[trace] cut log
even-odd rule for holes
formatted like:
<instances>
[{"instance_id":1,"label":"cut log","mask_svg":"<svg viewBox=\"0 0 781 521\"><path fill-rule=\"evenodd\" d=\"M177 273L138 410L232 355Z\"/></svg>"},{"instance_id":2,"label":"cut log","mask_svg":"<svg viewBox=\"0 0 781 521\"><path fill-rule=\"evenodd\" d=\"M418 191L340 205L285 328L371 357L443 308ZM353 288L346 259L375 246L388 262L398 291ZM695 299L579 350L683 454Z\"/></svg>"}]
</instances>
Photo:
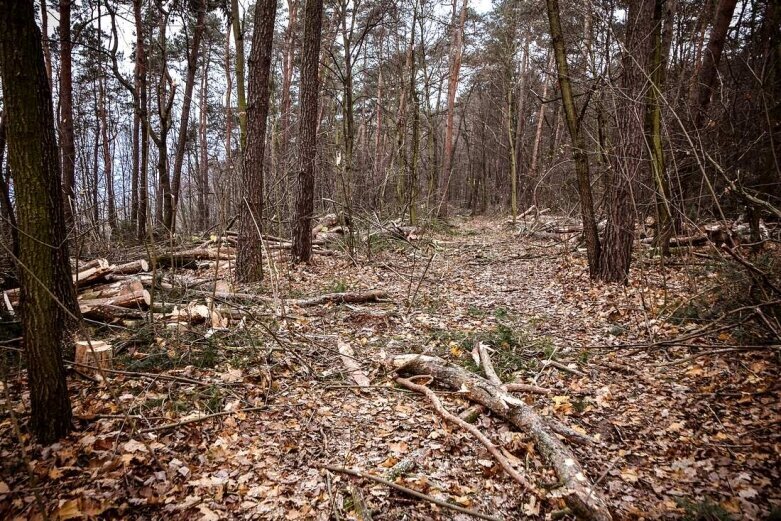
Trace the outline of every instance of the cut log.
<instances>
[{"instance_id":1,"label":"cut log","mask_svg":"<svg viewBox=\"0 0 781 521\"><path fill-rule=\"evenodd\" d=\"M149 271L149 263L144 259L138 259L140 260L133 261L126 263L114 266L113 273L118 274L126 275L131 274L136 274L141 272L145 272Z\"/></svg>"},{"instance_id":2,"label":"cut log","mask_svg":"<svg viewBox=\"0 0 781 521\"><path fill-rule=\"evenodd\" d=\"M387 292L380 290L371 290L364 292L353 292L331 293L325 294L315 297L309 298L288 300L289 304L301 307L310 307L330 303L354 303L375 302L388 297Z\"/></svg>"},{"instance_id":3,"label":"cut log","mask_svg":"<svg viewBox=\"0 0 781 521\"><path fill-rule=\"evenodd\" d=\"M100 369L111 369L112 365L113 351L112 346L102 341L77 341L75 344L75 359L76 365L85 366L90 366L83 369L93 373L100 373Z\"/></svg>"},{"instance_id":4,"label":"cut log","mask_svg":"<svg viewBox=\"0 0 781 521\"><path fill-rule=\"evenodd\" d=\"M200 248L160 254L156 258L156 262L159 267L189 267L197 265L197 261L214 260L231 260L235 259L235 249L226 247L218 249L204 249Z\"/></svg>"},{"instance_id":5,"label":"cut log","mask_svg":"<svg viewBox=\"0 0 781 521\"><path fill-rule=\"evenodd\" d=\"M89 261L84 261L71 259L71 264L74 270L79 271L84 271L92 268L101 267L108 267L109 263L106 259L102 258L97 258Z\"/></svg>"},{"instance_id":6,"label":"cut log","mask_svg":"<svg viewBox=\"0 0 781 521\"><path fill-rule=\"evenodd\" d=\"M451 365L437 357L421 355L400 355L391 360L399 373L414 375L430 375L437 381L450 388L463 393L471 400L485 406L498 416L503 418L530 435L546 460L554 469L561 482L561 495L574 514L584 519L599 521L608 521L613 519L602 495L586 477L586 473L571 450L558 438L549 424L524 402L513 397L503 390L484 379L468 372L462 368Z\"/></svg>"},{"instance_id":7,"label":"cut log","mask_svg":"<svg viewBox=\"0 0 781 521\"><path fill-rule=\"evenodd\" d=\"M117 294L117 295L104 298L88 299L80 299L79 302L80 307L101 306L112 306L124 308L141 309L147 309L151 303L151 297L149 292L142 288L139 290Z\"/></svg>"},{"instance_id":8,"label":"cut log","mask_svg":"<svg viewBox=\"0 0 781 521\"><path fill-rule=\"evenodd\" d=\"M131 279L115 282L111 282L106 284L94 286L79 294L79 298L87 300L94 299L99 299L113 297L122 294L126 294L140 291L144 289L142 282L138 279Z\"/></svg>"},{"instance_id":9,"label":"cut log","mask_svg":"<svg viewBox=\"0 0 781 521\"><path fill-rule=\"evenodd\" d=\"M97 259L101 261L100 265L83 270L73 275L73 281L77 288L81 288L96 284L105 280L106 276L113 272L112 268L105 259Z\"/></svg>"}]
</instances>

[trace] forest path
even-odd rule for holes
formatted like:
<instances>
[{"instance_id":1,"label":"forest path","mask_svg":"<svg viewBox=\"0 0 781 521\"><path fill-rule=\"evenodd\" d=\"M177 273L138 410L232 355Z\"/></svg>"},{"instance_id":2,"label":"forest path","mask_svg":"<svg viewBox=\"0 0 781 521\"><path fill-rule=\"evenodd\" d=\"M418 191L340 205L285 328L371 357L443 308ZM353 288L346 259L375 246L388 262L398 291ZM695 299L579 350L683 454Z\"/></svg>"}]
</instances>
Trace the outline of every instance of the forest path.
<instances>
[{"instance_id":1,"label":"forest path","mask_svg":"<svg viewBox=\"0 0 781 521\"><path fill-rule=\"evenodd\" d=\"M549 512L561 506L556 499L541 506L512 483L468 434L444 424L423 398L394 389L380 362L386 355L425 351L469 367L472 341L480 338L496 349L494 363L501 376L552 388L554 397L532 398L538 410L600 439L597 447L573 447L589 474L609 498L617 519L679 517L687 510L712 503L741 518L760 518L769 501L778 500L778 450L767 436L779 419L778 401L765 408L749 408L739 401L758 389L778 398L779 390L772 380L778 369L766 357L747 355L743 360L703 357L680 365L662 366L671 360L663 350L642 351L605 349L606 345L644 343L684 333L687 326L673 326L654 319L662 305L685 297L691 290L688 274L646 266L635 270L629 287L590 283L584 256L552 243L519 238L507 225L489 220L464 220L449 234L436 237L437 248L423 251L405 249L377 257L360 269L328 258L302 273L304 281L331 281L324 287L385 288L393 297L394 305L338 306L316 314L307 325L350 344L377 386L362 393L320 381L302 392L300 404L321 404L310 415L293 414L307 426L298 434L288 430L288 442L297 445L298 455L285 454L272 467L292 458L287 467L294 475L308 468L303 485L280 495L291 498L320 496L322 509L351 503L345 476L334 476L330 490L316 466L325 462L380 475L409 454L426 454L402 484L467 507L511 519ZM398 495L382 486L364 482L362 488L375 519L419 519L464 517ZM543 481L552 479L528 438L500 421L483 416L477 425L527 465L530 474ZM455 395L444 393L445 406L455 413L471 405ZM542 365L547 358L569 366L583 376ZM324 366L330 372L340 363L332 352ZM306 502L285 513L305 511L313 504ZM408 313L405 303L414 295L414 303ZM272 499L267 505L281 506Z\"/></svg>"}]
</instances>

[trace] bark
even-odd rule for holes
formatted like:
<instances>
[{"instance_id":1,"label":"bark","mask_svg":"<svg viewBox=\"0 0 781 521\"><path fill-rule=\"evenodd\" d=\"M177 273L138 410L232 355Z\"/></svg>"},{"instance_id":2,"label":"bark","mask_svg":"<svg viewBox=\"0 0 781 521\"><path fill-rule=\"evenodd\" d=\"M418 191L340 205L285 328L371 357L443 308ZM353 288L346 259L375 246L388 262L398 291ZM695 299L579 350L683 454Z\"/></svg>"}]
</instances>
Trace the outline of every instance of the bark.
<instances>
[{"instance_id":1,"label":"bark","mask_svg":"<svg viewBox=\"0 0 781 521\"><path fill-rule=\"evenodd\" d=\"M254 14L255 26L249 63L249 92L247 140L242 171L243 189L244 200L241 205L236 274L238 279L244 282L258 281L262 279L262 243L261 239L263 208L263 173L267 120L270 104L270 81L273 39L277 0L257 0Z\"/></svg>"},{"instance_id":2,"label":"bark","mask_svg":"<svg viewBox=\"0 0 781 521\"><path fill-rule=\"evenodd\" d=\"M626 283L628 279L634 236L634 190L638 183L640 176L648 167L644 152L644 137L643 116L648 83L646 75L650 53L650 40L646 30L652 24L655 0L632 0L627 11L627 24L623 47L622 70L619 82L619 98L617 102L616 119L615 153L611 157L612 180L606 199L606 226L599 263L599 278L604 281Z\"/></svg>"},{"instance_id":3,"label":"bark","mask_svg":"<svg viewBox=\"0 0 781 521\"><path fill-rule=\"evenodd\" d=\"M577 115L571 84L563 35L561 27L558 0L547 0L547 9L553 43L555 59L557 64L558 76L565 116L572 143L572 153L576 171L585 239L589 266L589 273L592 279L599 274L601 246L597 232L590 178L589 163L584 141Z\"/></svg>"},{"instance_id":4,"label":"bark","mask_svg":"<svg viewBox=\"0 0 781 521\"><path fill-rule=\"evenodd\" d=\"M60 146L62 166L62 181L65 198L65 214L68 226L73 224L73 213L75 202L75 162L76 158L74 138L73 115L72 60L71 7L71 0L60 0L59 4L60 56L60 77L59 94L60 116L59 126L60 136Z\"/></svg>"},{"instance_id":5,"label":"bark","mask_svg":"<svg viewBox=\"0 0 781 521\"><path fill-rule=\"evenodd\" d=\"M187 58L187 71L184 92L180 114L180 123L172 175L171 196L172 200L170 206L166 206L164 220L168 229L173 233L176 226L176 214L179 197L182 170L187 142L190 111L202 38L204 32L207 7L206 0L198 0L196 11L196 16L192 39L190 43Z\"/></svg>"},{"instance_id":6,"label":"bark","mask_svg":"<svg viewBox=\"0 0 781 521\"><path fill-rule=\"evenodd\" d=\"M78 318L74 288L71 282L62 189L50 85L46 74L40 31L36 25L32 0L0 0L0 67L4 92L4 104L8 119L7 134L10 166L14 177L15 195L18 213L21 298L21 315L29 379L31 407L31 430L41 442L48 443L66 435L71 427L71 409L61 352L70 339L67 330L69 312Z\"/></svg>"},{"instance_id":7,"label":"bark","mask_svg":"<svg viewBox=\"0 0 781 521\"><path fill-rule=\"evenodd\" d=\"M296 199L296 213L293 228L293 244L291 252L295 262L310 262L312 254L311 221L314 208L314 178L316 165L317 145L318 109L319 83L318 75L323 11L323 0L307 0L304 16L304 29L302 45L301 70L301 108L299 140L300 144L300 168L298 176L298 187Z\"/></svg>"},{"instance_id":8,"label":"bark","mask_svg":"<svg viewBox=\"0 0 781 521\"><path fill-rule=\"evenodd\" d=\"M460 70L463 47L463 36L468 0L463 0L459 18L458 24L453 26L453 34L451 42L451 57L447 96L447 107L442 175L439 180L439 187L440 199L436 215L441 219L446 219L448 212L450 178L454 151L454 131L455 99L458 87L458 78Z\"/></svg>"},{"instance_id":9,"label":"bark","mask_svg":"<svg viewBox=\"0 0 781 521\"><path fill-rule=\"evenodd\" d=\"M486 407L498 416L505 419L521 430L527 432L535 441L537 447L545 459L555 470L561 483L559 491L567 505L577 517L592 520L607 521L612 519L603 496L588 479L586 471L581 466L572 452L556 435L556 431L526 403L509 395L499 387L458 367L450 365L436 357L421 355L402 355L393 358L393 364L400 373L412 375L430 375L437 381L452 389L464 394L467 398Z\"/></svg>"},{"instance_id":10,"label":"bark","mask_svg":"<svg viewBox=\"0 0 781 521\"><path fill-rule=\"evenodd\" d=\"M169 169L168 146L168 137L171 127L171 118L176 87L169 73L167 63L167 31L169 14L160 3L159 31L157 45L160 50L159 65L159 76L157 86L156 100L159 124L159 131L155 133L150 130L150 135L158 148L157 169L159 188L159 193L163 203L156 206L156 221L169 233L173 233L173 217L174 197Z\"/></svg>"}]
</instances>

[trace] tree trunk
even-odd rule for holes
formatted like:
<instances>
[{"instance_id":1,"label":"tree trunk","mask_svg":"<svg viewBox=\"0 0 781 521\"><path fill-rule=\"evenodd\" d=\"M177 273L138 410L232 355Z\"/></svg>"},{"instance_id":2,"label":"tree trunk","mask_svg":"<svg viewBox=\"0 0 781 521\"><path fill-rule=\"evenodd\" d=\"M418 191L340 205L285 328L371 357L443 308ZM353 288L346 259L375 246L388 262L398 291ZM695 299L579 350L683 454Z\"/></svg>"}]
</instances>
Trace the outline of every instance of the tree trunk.
<instances>
[{"instance_id":1,"label":"tree trunk","mask_svg":"<svg viewBox=\"0 0 781 521\"><path fill-rule=\"evenodd\" d=\"M291 253L295 262L309 262L312 254L311 220L314 207L314 178L316 165L317 143L319 80L318 76L323 10L323 0L307 0L305 8L301 63L301 107L299 140L300 144L300 165L296 203L296 213L293 228L293 243Z\"/></svg>"},{"instance_id":2,"label":"tree trunk","mask_svg":"<svg viewBox=\"0 0 781 521\"><path fill-rule=\"evenodd\" d=\"M238 115L240 130L240 150L243 154L246 145L247 127L247 107L245 91L245 77L244 68L245 56L243 28L238 4L238 0L231 0L231 13L233 30L236 49L235 67L237 90L237 101Z\"/></svg>"},{"instance_id":3,"label":"tree trunk","mask_svg":"<svg viewBox=\"0 0 781 521\"><path fill-rule=\"evenodd\" d=\"M566 119L572 143L572 153L575 164L581 208L581 212L589 266L589 273L592 279L597 276L599 269L601 247L597 232L590 178L588 157L585 148L585 142L581 132L576 110L570 79L566 53L560 19L558 0L547 0L547 9L558 72L558 77Z\"/></svg>"},{"instance_id":4,"label":"tree trunk","mask_svg":"<svg viewBox=\"0 0 781 521\"><path fill-rule=\"evenodd\" d=\"M41 18L41 31L43 52L47 77L51 89L52 86L52 72L51 53L49 44L48 27L48 17L47 0L40 0Z\"/></svg>"},{"instance_id":5,"label":"tree trunk","mask_svg":"<svg viewBox=\"0 0 781 521\"><path fill-rule=\"evenodd\" d=\"M41 33L36 25L32 0L0 0L0 70L2 74L5 107L8 117L7 133L10 165L12 170L18 214L19 238L19 276L21 284L21 315L27 362L32 410L30 427L42 443L51 442L67 434L71 427L71 409L61 352L70 339L67 331L68 313L80 317L71 280L59 164L50 86L47 78L41 43Z\"/></svg>"},{"instance_id":6,"label":"tree trunk","mask_svg":"<svg viewBox=\"0 0 781 521\"><path fill-rule=\"evenodd\" d=\"M645 75L650 54L650 40L645 29L650 26L653 20L654 0L632 0L629 5L622 60L622 71L619 81L619 98L616 111L617 132L615 138L615 152L611 157L612 181L609 187L606 202L607 221L599 264L599 278L604 281L626 283L628 279L634 236L634 190L641 172L648 167L644 152L643 108L648 83Z\"/></svg>"},{"instance_id":7,"label":"tree trunk","mask_svg":"<svg viewBox=\"0 0 781 521\"><path fill-rule=\"evenodd\" d=\"M187 72L180 116L179 132L172 175L171 198L171 205L166 207L166 214L164 219L172 234L176 229L176 212L178 204L181 181L181 176L188 135L188 130L190 115L190 110L202 37L205 27L205 20L207 7L206 0L199 0L197 6L195 25L193 29L193 35L187 57Z\"/></svg>"},{"instance_id":8,"label":"tree trunk","mask_svg":"<svg viewBox=\"0 0 781 521\"><path fill-rule=\"evenodd\" d=\"M210 191L209 184L209 165L208 150L207 129L208 117L207 113L208 103L208 78L209 60L206 58L202 75L200 88L199 137L200 167L197 174L198 178L198 221L199 229L204 230L208 227L209 219L209 195Z\"/></svg>"},{"instance_id":9,"label":"tree trunk","mask_svg":"<svg viewBox=\"0 0 781 521\"><path fill-rule=\"evenodd\" d=\"M60 116L59 126L60 134L60 146L62 166L62 180L65 197L65 213L67 224L73 225L73 213L75 202L75 152L73 118L72 60L71 9L71 0L60 0L59 4L60 56L60 79L59 94Z\"/></svg>"},{"instance_id":10,"label":"tree trunk","mask_svg":"<svg viewBox=\"0 0 781 521\"><path fill-rule=\"evenodd\" d=\"M651 86L648 91L646 118L645 122L646 132L646 146L650 153L651 165L651 171L656 191L655 195L657 218L657 227L655 239L655 246L660 248L662 255L666 256L669 252L669 242L673 232L670 190L669 181L666 170L662 137L662 110L661 99L665 76L666 61L665 57L667 53L662 36L662 30L664 19L664 8L665 0L655 0L652 31L652 49L649 66L648 74L651 80Z\"/></svg>"},{"instance_id":11,"label":"tree trunk","mask_svg":"<svg viewBox=\"0 0 781 521\"><path fill-rule=\"evenodd\" d=\"M696 82L692 90L690 104L693 115L693 122L696 129L703 124L717 78L717 71L729 28L736 5L738 0L720 0L716 9L716 13L709 39Z\"/></svg>"},{"instance_id":12,"label":"tree trunk","mask_svg":"<svg viewBox=\"0 0 781 521\"><path fill-rule=\"evenodd\" d=\"M444 153L442 171L442 175L439 180L439 187L440 199L436 215L441 219L446 219L448 212L450 178L454 148L453 137L455 109L455 100L458 87L458 79L463 49L463 34L466 16L468 0L463 0L458 24L453 26L453 35L451 43L451 59L448 84Z\"/></svg>"},{"instance_id":13,"label":"tree trunk","mask_svg":"<svg viewBox=\"0 0 781 521\"><path fill-rule=\"evenodd\" d=\"M138 201L136 230L138 239L142 241L146 238L148 214L148 169L149 131L147 101L147 79L146 46L144 32L144 24L141 9L143 0L134 0L133 4L136 35L135 87L136 91L134 98L136 115L138 115L140 127L140 155L138 167Z\"/></svg>"},{"instance_id":14,"label":"tree trunk","mask_svg":"<svg viewBox=\"0 0 781 521\"><path fill-rule=\"evenodd\" d=\"M246 282L262 280L262 254L261 227L263 211L263 173L267 120L270 102L270 81L273 37L277 0L259 0L255 5L254 19L255 26L249 63L249 92L247 141L242 171L244 200L240 212L241 216L236 271L237 279Z\"/></svg>"}]
</instances>

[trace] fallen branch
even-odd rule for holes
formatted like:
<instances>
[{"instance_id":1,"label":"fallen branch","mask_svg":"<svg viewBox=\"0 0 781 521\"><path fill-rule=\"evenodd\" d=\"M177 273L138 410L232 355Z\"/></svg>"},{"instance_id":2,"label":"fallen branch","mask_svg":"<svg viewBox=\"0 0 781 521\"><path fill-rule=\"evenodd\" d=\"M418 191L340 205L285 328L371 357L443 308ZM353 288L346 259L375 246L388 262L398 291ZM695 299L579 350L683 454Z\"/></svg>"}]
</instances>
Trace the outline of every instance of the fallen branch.
<instances>
[{"instance_id":1,"label":"fallen branch","mask_svg":"<svg viewBox=\"0 0 781 521\"><path fill-rule=\"evenodd\" d=\"M233 414L260 411L268 408L265 406L261 406L257 407L247 408L228 411L224 411L179 421L159 426L142 429L137 432L144 433L166 430L189 424L203 421L214 418Z\"/></svg>"},{"instance_id":2,"label":"fallen branch","mask_svg":"<svg viewBox=\"0 0 781 521\"><path fill-rule=\"evenodd\" d=\"M340 339L337 342L337 346L344 366L350 376L360 388L364 388L370 386L371 382L367 376L363 372L359 364L355 358L355 354L351 346Z\"/></svg>"},{"instance_id":3,"label":"fallen branch","mask_svg":"<svg viewBox=\"0 0 781 521\"><path fill-rule=\"evenodd\" d=\"M460 391L469 399L485 406L498 416L504 418L518 428L528 432L544 457L556 472L562 484L562 497L574 513L587 520L602 521L613 520L602 494L589 481L584 470L573 453L556 435L555 430L524 402L513 397L503 390L484 379L470 373L462 368L451 365L440 358L422 355L401 355L393 358L392 362L397 371L412 375L430 375L447 387Z\"/></svg>"},{"instance_id":4,"label":"fallen branch","mask_svg":"<svg viewBox=\"0 0 781 521\"><path fill-rule=\"evenodd\" d=\"M426 396L432 404L436 412L447 421L465 430L474 436L487 450L512 479L536 496L541 497L540 492L522 475L512 466L506 457L502 455L496 446L475 426L465 421L446 410L439 399L433 391L424 385L417 384L408 379L397 377L396 382L403 386Z\"/></svg>"},{"instance_id":5,"label":"fallen branch","mask_svg":"<svg viewBox=\"0 0 781 521\"><path fill-rule=\"evenodd\" d=\"M365 474L351 469L337 467L328 465L324 465L322 468L333 472L350 475L360 478L371 480L412 496L432 503L438 506L465 514L488 521L501 521L500 518L487 515L446 502L425 494L378 477L369 474Z\"/></svg>"}]
</instances>

